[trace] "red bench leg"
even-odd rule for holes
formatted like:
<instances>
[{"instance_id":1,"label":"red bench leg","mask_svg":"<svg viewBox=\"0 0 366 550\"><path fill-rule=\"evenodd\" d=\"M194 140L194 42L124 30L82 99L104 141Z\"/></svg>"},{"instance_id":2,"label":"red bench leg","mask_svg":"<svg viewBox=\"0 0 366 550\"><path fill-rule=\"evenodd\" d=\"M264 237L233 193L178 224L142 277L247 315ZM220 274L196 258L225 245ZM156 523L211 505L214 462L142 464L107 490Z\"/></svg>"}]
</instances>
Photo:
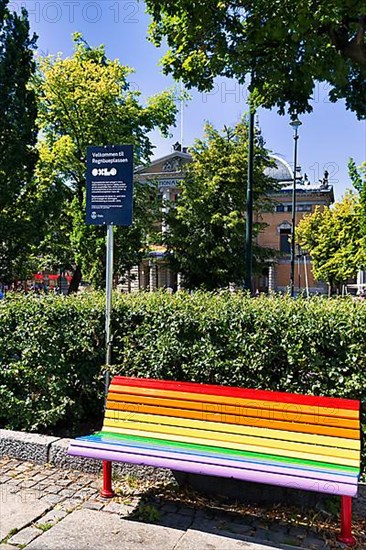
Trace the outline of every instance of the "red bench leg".
<instances>
[{"instance_id":1,"label":"red bench leg","mask_svg":"<svg viewBox=\"0 0 366 550\"><path fill-rule=\"evenodd\" d=\"M100 493L100 496L104 498L112 498L116 495L115 494L112 488L112 463L109 461L103 461L103 487Z\"/></svg>"},{"instance_id":2,"label":"red bench leg","mask_svg":"<svg viewBox=\"0 0 366 550\"><path fill-rule=\"evenodd\" d=\"M338 539L341 542L348 545L353 545L356 543L356 539L352 534L352 497L346 496L341 496L341 533Z\"/></svg>"}]
</instances>

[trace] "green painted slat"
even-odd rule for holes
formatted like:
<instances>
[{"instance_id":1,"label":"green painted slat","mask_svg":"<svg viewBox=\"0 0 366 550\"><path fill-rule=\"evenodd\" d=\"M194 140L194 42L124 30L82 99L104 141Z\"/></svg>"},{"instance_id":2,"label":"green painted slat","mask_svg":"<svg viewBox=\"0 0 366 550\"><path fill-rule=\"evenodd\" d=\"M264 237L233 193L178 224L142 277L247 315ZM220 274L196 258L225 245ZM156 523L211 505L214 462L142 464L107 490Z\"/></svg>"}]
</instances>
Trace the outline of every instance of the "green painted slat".
<instances>
[{"instance_id":1,"label":"green painted slat","mask_svg":"<svg viewBox=\"0 0 366 550\"><path fill-rule=\"evenodd\" d=\"M185 448L190 450L219 452L228 455L264 459L268 459L283 463L304 465L318 467L341 470L357 474L359 473L359 469L353 467L303 459L282 457L277 455L251 452L239 451L222 447L218 447L198 444L182 443L165 439L158 439L125 434L117 434L113 432L101 431L92 435L109 437L129 441L144 442L152 444L164 446L169 445L170 447Z\"/></svg>"}]
</instances>

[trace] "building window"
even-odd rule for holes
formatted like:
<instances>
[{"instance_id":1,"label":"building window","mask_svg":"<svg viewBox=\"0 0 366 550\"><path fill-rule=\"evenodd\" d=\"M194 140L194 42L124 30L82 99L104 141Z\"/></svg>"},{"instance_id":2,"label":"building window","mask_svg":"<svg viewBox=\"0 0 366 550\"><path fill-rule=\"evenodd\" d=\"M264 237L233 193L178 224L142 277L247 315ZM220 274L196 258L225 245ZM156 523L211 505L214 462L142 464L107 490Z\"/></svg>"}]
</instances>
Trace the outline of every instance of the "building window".
<instances>
[{"instance_id":1,"label":"building window","mask_svg":"<svg viewBox=\"0 0 366 550\"><path fill-rule=\"evenodd\" d=\"M280 251L286 254L290 254L291 250L291 245L290 241L291 229L280 229Z\"/></svg>"},{"instance_id":2,"label":"building window","mask_svg":"<svg viewBox=\"0 0 366 550\"><path fill-rule=\"evenodd\" d=\"M300 212L311 212L312 210L312 205L310 204L298 204L296 210Z\"/></svg>"},{"instance_id":3,"label":"building window","mask_svg":"<svg viewBox=\"0 0 366 550\"><path fill-rule=\"evenodd\" d=\"M292 212L292 205L290 204L280 204L276 206L276 212Z\"/></svg>"}]
</instances>

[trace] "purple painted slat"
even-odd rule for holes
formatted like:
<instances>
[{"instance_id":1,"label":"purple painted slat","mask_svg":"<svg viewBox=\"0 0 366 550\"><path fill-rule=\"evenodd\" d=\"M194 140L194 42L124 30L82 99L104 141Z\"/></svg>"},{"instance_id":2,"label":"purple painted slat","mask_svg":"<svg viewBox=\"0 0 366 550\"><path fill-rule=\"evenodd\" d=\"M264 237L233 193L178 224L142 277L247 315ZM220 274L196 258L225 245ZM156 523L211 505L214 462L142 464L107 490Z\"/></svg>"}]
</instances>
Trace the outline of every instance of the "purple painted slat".
<instances>
[{"instance_id":1,"label":"purple painted slat","mask_svg":"<svg viewBox=\"0 0 366 550\"><path fill-rule=\"evenodd\" d=\"M91 449L79 447L72 445L69 449L68 454L103 460L121 462L165 468L187 472L195 474L209 475L232 478L261 483L264 483L298 489L314 491L324 493L348 496L355 496L357 493L357 486L344 483L335 483L324 481L317 481L309 479L292 476L285 476L272 473L244 470L215 465L201 464L194 462L182 461L174 459L160 458L149 456L134 455L125 453Z\"/></svg>"},{"instance_id":2,"label":"purple painted slat","mask_svg":"<svg viewBox=\"0 0 366 550\"><path fill-rule=\"evenodd\" d=\"M288 475L338 483L343 483L347 481L342 475L315 471L304 470L300 468L292 468L289 473L289 468L274 465L270 465L251 463L244 461L236 460L236 461L206 456L202 458L198 455L190 455L183 453L138 447L138 449L119 445L118 448L112 444L102 443L93 443L82 440L77 440L78 447L86 448L119 452L123 452L128 455L137 455L161 457L173 460L177 459L184 462L207 464L230 467L234 469L238 468L242 469L276 473L282 475ZM352 484L352 479L348 478L348 482ZM357 483L356 476L353 482Z\"/></svg>"}]
</instances>

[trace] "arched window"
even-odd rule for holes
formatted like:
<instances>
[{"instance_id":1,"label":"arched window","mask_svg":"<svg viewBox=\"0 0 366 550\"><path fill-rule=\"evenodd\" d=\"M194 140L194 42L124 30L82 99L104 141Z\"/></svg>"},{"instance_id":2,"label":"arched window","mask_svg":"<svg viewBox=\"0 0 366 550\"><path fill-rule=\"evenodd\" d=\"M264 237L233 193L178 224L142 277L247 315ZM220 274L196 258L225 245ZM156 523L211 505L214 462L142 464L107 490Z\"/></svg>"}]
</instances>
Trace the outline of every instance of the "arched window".
<instances>
[{"instance_id":1,"label":"arched window","mask_svg":"<svg viewBox=\"0 0 366 550\"><path fill-rule=\"evenodd\" d=\"M290 254L291 252L291 245L290 238L292 231L292 226L289 222L285 221L284 222L280 224L277 228L277 230L279 234L279 247L280 251L286 254Z\"/></svg>"}]
</instances>

